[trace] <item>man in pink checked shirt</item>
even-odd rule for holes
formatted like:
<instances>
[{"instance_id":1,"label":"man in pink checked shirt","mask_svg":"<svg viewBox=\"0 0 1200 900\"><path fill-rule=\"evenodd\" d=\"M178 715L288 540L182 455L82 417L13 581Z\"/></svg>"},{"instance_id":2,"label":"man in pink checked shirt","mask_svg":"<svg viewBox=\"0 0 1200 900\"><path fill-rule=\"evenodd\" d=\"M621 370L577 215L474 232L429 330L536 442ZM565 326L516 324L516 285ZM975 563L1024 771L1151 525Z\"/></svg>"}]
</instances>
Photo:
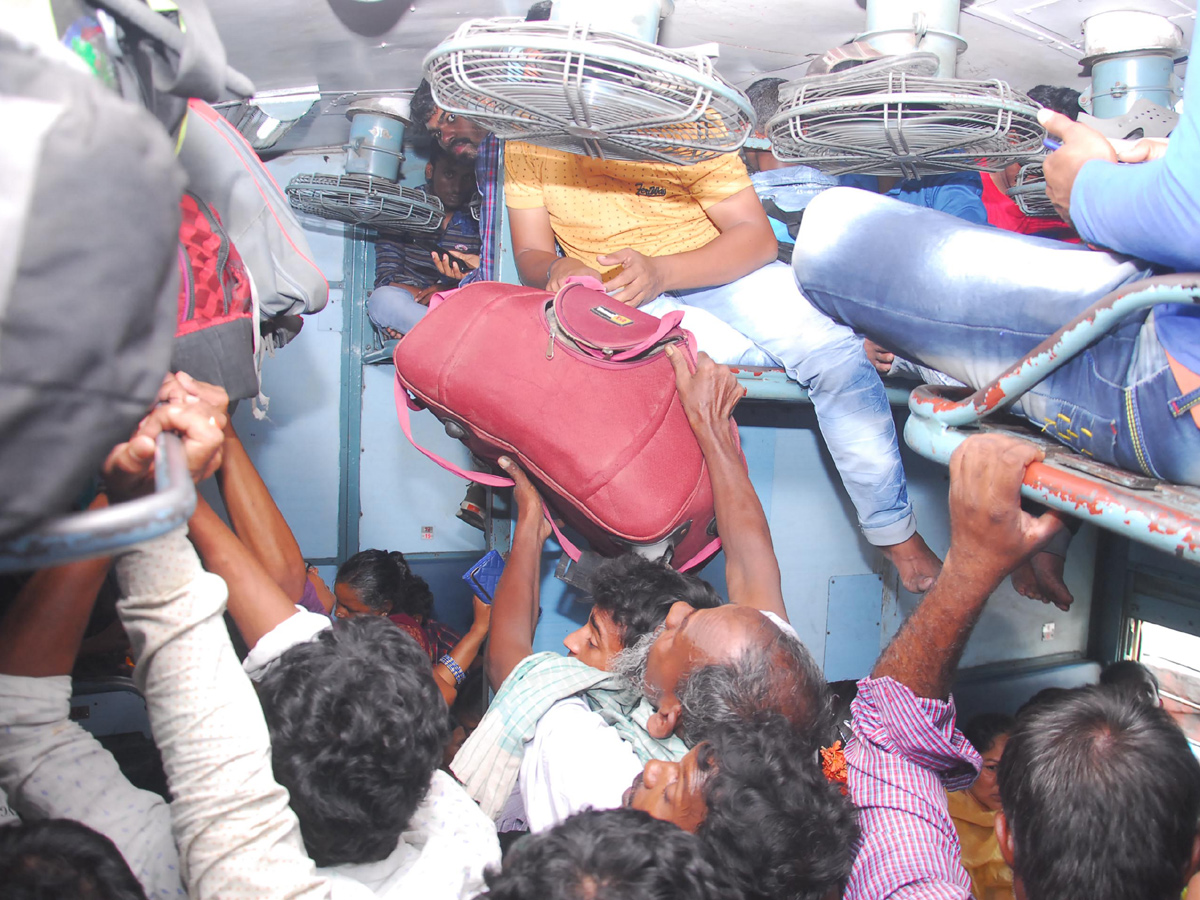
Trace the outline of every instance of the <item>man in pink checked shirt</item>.
<instances>
[{"instance_id":1,"label":"man in pink checked shirt","mask_svg":"<svg viewBox=\"0 0 1200 900\"><path fill-rule=\"evenodd\" d=\"M955 708L948 692L964 648L989 595L1013 569L1040 549L1058 528L1051 512L1036 519L1019 508L1019 489L1026 467L1042 455L1034 445L1002 435L970 437L951 459L951 545L938 581L906 622L860 686L852 708L855 734L846 751L849 788L860 813L863 840L845 893L846 900L966 900L972 893L944 793L969 787L980 769L980 756L955 727ZM995 823L1002 853L1014 870L1016 896L1022 900L1165 900L1178 897L1200 861L1200 768L1180 730L1161 709L1150 709L1129 694L1089 686L1022 717L1004 752L999 773L1002 806Z\"/></svg>"}]
</instances>

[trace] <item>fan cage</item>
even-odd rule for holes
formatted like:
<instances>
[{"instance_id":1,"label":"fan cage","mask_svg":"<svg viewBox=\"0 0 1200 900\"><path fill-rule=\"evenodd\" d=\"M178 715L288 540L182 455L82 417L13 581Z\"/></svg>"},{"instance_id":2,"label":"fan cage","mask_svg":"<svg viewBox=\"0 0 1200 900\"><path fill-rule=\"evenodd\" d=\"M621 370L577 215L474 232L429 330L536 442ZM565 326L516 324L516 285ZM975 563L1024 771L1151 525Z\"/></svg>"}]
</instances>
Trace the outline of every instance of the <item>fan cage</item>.
<instances>
[{"instance_id":1,"label":"fan cage","mask_svg":"<svg viewBox=\"0 0 1200 900\"><path fill-rule=\"evenodd\" d=\"M505 140L520 140L550 148L604 159L692 164L738 150L751 132L754 111L744 95L715 72L711 60L701 52L667 49L617 33L593 30L583 23L535 22L507 18L469 21L427 56L423 65L436 102L443 110L472 118Z\"/></svg>"},{"instance_id":2,"label":"fan cage","mask_svg":"<svg viewBox=\"0 0 1200 900\"><path fill-rule=\"evenodd\" d=\"M894 68L876 75L860 69L837 75L800 80L766 127L776 155L780 160L812 166L833 174L901 175L910 179L932 174L947 174L964 171L997 171L1014 162L1041 155L1043 131L1036 118L1038 106L1000 80L975 81L929 77Z\"/></svg>"},{"instance_id":3,"label":"fan cage","mask_svg":"<svg viewBox=\"0 0 1200 900\"><path fill-rule=\"evenodd\" d=\"M1056 219L1060 217L1046 193L1046 183L1042 162L1034 162L1023 165L1018 172L1014 185L1007 192L1008 196L1013 199L1021 212L1027 216L1038 218Z\"/></svg>"},{"instance_id":4,"label":"fan cage","mask_svg":"<svg viewBox=\"0 0 1200 900\"><path fill-rule=\"evenodd\" d=\"M290 205L298 211L341 222L367 226L383 233L433 233L440 228L445 214L440 200L421 191L399 186L394 182L367 175L354 174L338 176L315 174L302 174L294 177L286 187Z\"/></svg>"}]
</instances>

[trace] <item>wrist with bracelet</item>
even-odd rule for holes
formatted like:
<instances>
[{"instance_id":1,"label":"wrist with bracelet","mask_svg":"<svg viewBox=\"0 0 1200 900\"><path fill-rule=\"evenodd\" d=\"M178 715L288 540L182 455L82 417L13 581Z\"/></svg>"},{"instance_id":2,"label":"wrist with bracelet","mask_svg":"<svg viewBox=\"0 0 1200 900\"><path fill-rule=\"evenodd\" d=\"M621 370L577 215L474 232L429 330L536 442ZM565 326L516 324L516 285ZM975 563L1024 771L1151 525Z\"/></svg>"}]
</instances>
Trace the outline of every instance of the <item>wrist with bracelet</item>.
<instances>
[{"instance_id":1,"label":"wrist with bracelet","mask_svg":"<svg viewBox=\"0 0 1200 900\"><path fill-rule=\"evenodd\" d=\"M451 655L445 654L438 661L448 669L454 678L456 685L461 685L466 678L466 674L463 669Z\"/></svg>"}]
</instances>

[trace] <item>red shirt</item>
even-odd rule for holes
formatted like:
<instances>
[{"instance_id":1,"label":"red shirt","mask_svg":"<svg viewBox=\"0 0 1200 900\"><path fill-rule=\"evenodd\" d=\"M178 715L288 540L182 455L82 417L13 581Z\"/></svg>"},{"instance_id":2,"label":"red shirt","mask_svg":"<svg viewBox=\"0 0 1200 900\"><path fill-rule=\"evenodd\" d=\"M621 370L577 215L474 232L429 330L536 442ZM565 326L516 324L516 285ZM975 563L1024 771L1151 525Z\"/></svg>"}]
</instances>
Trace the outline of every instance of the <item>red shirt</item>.
<instances>
[{"instance_id":1,"label":"red shirt","mask_svg":"<svg viewBox=\"0 0 1200 900\"><path fill-rule=\"evenodd\" d=\"M1027 216L1020 210L1015 201L997 187L988 173L983 173L983 200L989 224L1002 229L1024 234L1037 234L1041 236L1078 243L1079 239L1075 231L1059 218L1041 218Z\"/></svg>"}]
</instances>

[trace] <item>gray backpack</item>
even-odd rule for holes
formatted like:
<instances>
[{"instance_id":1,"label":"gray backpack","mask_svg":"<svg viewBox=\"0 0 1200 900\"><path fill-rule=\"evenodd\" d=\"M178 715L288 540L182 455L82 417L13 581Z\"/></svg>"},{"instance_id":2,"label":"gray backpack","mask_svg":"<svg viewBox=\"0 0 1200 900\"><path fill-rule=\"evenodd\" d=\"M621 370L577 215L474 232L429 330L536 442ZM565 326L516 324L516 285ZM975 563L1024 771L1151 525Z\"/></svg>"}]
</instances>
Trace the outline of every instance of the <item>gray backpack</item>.
<instances>
[{"instance_id":1,"label":"gray backpack","mask_svg":"<svg viewBox=\"0 0 1200 900\"><path fill-rule=\"evenodd\" d=\"M16 202L0 205L0 538L9 537L70 506L114 444L126 438L154 400L170 358L176 315L179 201L186 180L163 126L143 108L128 102L96 80L50 60L0 32L0 140L5 145L0 183Z\"/></svg>"},{"instance_id":2,"label":"gray backpack","mask_svg":"<svg viewBox=\"0 0 1200 900\"><path fill-rule=\"evenodd\" d=\"M171 356L177 313L180 200L187 177L175 156L173 133L191 95L216 100L225 89L245 95L253 92L252 83L227 66L224 51L202 0L177 0L188 27L185 33L174 18L151 11L142 0L56 0L52 7L59 38L90 53L72 54L51 35L29 35L28 42L0 32L0 228L0 542L0 569L30 568L94 554L155 535L185 519L190 506L169 496L171 516L152 504L135 515L126 504L98 513L62 518L115 444L126 439L154 400ZM178 482L180 455L172 451L169 469Z\"/></svg>"},{"instance_id":3,"label":"gray backpack","mask_svg":"<svg viewBox=\"0 0 1200 900\"><path fill-rule=\"evenodd\" d=\"M189 189L219 211L224 226L251 276L262 318L320 312L328 301L328 285L313 257L304 233L285 196L245 138L213 108L199 99L189 102L186 131L179 158L189 177Z\"/></svg>"}]
</instances>

